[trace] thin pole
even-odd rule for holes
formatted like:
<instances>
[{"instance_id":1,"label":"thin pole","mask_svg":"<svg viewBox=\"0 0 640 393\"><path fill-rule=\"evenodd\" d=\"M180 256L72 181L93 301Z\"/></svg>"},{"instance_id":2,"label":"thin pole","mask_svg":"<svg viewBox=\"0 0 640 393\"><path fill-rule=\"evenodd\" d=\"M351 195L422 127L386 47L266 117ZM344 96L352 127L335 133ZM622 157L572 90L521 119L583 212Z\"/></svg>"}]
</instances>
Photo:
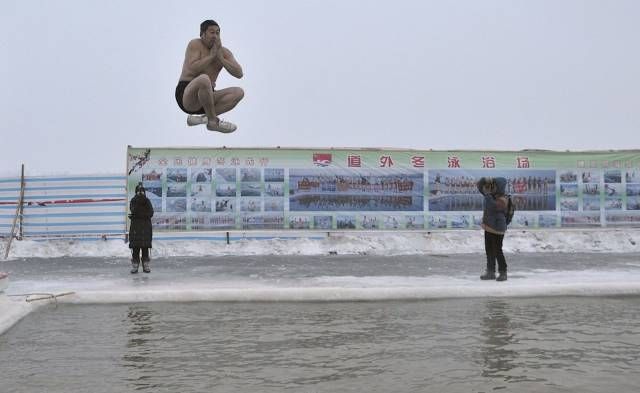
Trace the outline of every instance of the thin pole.
<instances>
[{"instance_id":1,"label":"thin pole","mask_svg":"<svg viewBox=\"0 0 640 393\"><path fill-rule=\"evenodd\" d=\"M22 240L24 235L23 230L24 222L23 224L24 210L24 205L23 201L19 204L20 209L19 212L19 233L18 240ZM21 166L21 191L22 195L21 199L23 200L24 190L25 188L24 167L24 163Z\"/></svg>"},{"instance_id":2,"label":"thin pole","mask_svg":"<svg viewBox=\"0 0 640 393\"><path fill-rule=\"evenodd\" d=\"M20 213L24 198L24 191L25 187L24 176L24 164L22 164L21 185L20 195L17 207L16 208L16 213L14 217L11 230L9 235L9 239L6 248L5 252L4 259L7 259L10 249L13 238L18 217Z\"/></svg>"}]
</instances>

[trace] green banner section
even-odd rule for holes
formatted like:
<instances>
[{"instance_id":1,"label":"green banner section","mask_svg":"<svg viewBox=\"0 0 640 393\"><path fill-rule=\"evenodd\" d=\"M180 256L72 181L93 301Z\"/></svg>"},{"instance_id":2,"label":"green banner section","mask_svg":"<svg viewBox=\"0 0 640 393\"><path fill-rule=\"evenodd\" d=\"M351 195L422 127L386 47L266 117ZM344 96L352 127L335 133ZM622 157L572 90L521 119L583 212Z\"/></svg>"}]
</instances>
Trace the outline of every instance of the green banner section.
<instances>
[{"instance_id":1,"label":"green banner section","mask_svg":"<svg viewBox=\"0 0 640 393\"><path fill-rule=\"evenodd\" d=\"M132 198L136 184L142 182L154 207L153 229L163 231L268 230L417 230L478 228L482 215L482 199L474 184L483 176L507 178L507 190L518 208L510 228L631 226L640 224L640 151L576 152L528 151L433 151L386 149L310 149L280 148L267 149L217 148L129 148L127 153L128 197Z\"/></svg>"}]
</instances>

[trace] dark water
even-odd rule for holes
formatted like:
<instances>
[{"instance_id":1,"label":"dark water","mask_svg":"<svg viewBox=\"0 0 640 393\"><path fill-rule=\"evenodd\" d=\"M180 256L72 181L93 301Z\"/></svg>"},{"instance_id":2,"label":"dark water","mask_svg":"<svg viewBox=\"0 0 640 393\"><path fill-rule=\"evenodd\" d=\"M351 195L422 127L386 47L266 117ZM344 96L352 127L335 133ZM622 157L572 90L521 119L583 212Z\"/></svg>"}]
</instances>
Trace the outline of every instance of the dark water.
<instances>
[{"instance_id":1,"label":"dark water","mask_svg":"<svg viewBox=\"0 0 640 393\"><path fill-rule=\"evenodd\" d=\"M392 302L316 303L158 303L123 305L72 305L48 306L28 316L0 337L0 392L334 392L485 392L502 391L527 392L640 392L640 299L636 297L548 297L544 298L497 298Z\"/></svg>"}]
</instances>

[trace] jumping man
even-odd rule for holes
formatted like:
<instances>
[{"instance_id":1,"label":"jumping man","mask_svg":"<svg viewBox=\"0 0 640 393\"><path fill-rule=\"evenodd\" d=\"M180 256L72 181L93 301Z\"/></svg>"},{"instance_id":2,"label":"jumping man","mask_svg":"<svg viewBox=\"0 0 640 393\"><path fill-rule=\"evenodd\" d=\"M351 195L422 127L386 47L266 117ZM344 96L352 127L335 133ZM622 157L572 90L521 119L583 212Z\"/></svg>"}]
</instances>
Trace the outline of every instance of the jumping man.
<instances>
[{"instance_id":1,"label":"jumping man","mask_svg":"<svg viewBox=\"0 0 640 393\"><path fill-rule=\"evenodd\" d=\"M239 87L231 87L215 91L216 80L223 67L228 73L237 78L242 78L243 74L242 68L233 56L232 52L221 44L220 31L219 25L214 20L205 20L200 26L200 38L191 40L187 46L184 63L175 94L178 105L184 112L188 113L187 124L191 126L205 123L208 130L230 133L236 130L237 126L232 123L219 119L218 115L233 109L244 96L244 91Z\"/></svg>"}]
</instances>

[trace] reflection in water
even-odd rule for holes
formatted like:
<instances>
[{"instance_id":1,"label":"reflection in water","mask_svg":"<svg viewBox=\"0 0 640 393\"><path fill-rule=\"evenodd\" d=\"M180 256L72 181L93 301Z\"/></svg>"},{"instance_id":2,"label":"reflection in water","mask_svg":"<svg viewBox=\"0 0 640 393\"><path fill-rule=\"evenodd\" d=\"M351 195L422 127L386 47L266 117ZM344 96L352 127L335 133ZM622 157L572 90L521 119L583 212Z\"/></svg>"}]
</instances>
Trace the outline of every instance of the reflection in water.
<instances>
[{"instance_id":1,"label":"reflection in water","mask_svg":"<svg viewBox=\"0 0 640 393\"><path fill-rule=\"evenodd\" d=\"M518 355L515 351L508 349L509 345L513 343L514 339L510 326L511 322L509 317L510 307L508 303L500 300L491 300L486 303L486 313L482 320L482 335L485 339L485 343L482 347L483 367L482 376L487 377L505 377L505 379L510 379L507 375L508 372L516 367L514 361Z\"/></svg>"},{"instance_id":2,"label":"reflection in water","mask_svg":"<svg viewBox=\"0 0 640 393\"><path fill-rule=\"evenodd\" d=\"M123 356L124 363L124 367L132 370L145 371L145 373L139 374L131 374L128 379L134 386L138 390L154 387L150 384L144 381L149 377L145 375L154 367L152 356L155 346L151 336L153 332L154 313L151 309L144 306L135 305L128 308L126 323L128 323L126 350Z\"/></svg>"}]
</instances>

